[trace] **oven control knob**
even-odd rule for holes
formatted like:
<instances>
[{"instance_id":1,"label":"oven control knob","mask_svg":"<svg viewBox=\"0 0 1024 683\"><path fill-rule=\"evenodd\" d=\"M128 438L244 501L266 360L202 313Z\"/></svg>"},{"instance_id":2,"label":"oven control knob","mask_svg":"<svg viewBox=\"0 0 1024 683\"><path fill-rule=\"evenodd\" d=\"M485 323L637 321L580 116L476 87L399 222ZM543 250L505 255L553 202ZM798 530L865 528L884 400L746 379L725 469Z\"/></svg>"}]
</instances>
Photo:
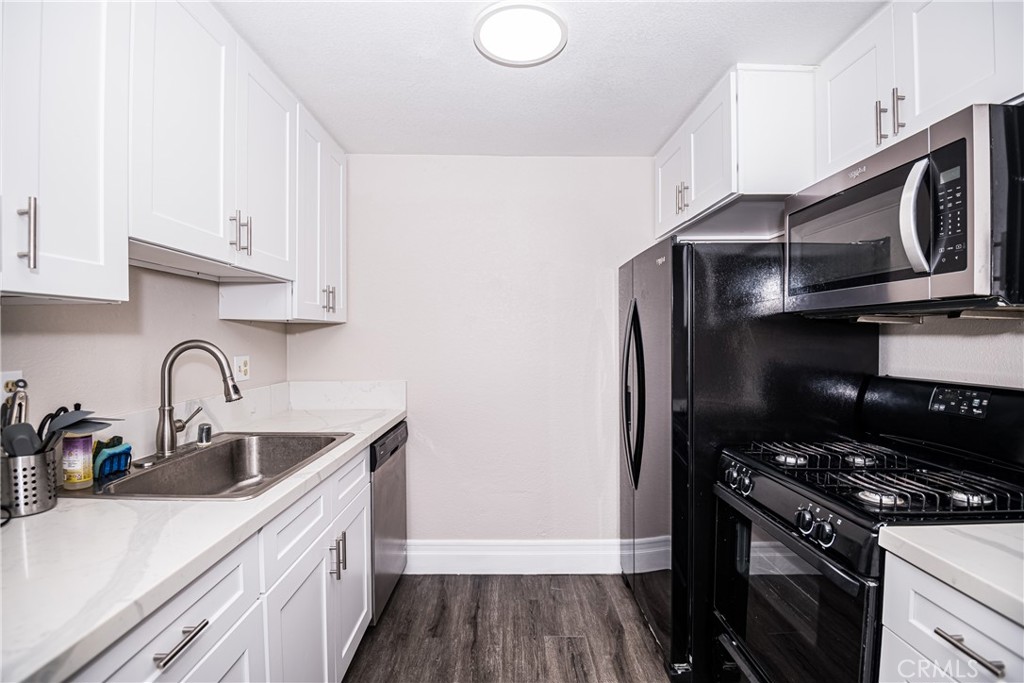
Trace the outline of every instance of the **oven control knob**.
<instances>
[{"instance_id":1,"label":"oven control knob","mask_svg":"<svg viewBox=\"0 0 1024 683\"><path fill-rule=\"evenodd\" d=\"M738 489L741 494L745 496L750 494L753 489L753 482L748 472L740 478L738 485Z\"/></svg>"},{"instance_id":2,"label":"oven control knob","mask_svg":"<svg viewBox=\"0 0 1024 683\"><path fill-rule=\"evenodd\" d=\"M806 509L804 510L799 510L795 516L795 522L798 529L802 534L806 535L810 533L814 526L814 519L811 511Z\"/></svg>"},{"instance_id":3,"label":"oven control knob","mask_svg":"<svg viewBox=\"0 0 1024 683\"><path fill-rule=\"evenodd\" d=\"M816 539L822 547L826 548L832 545L836 538L836 533L832 524L828 521L821 521L816 525L815 536Z\"/></svg>"},{"instance_id":4,"label":"oven control knob","mask_svg":"<svg viewBox=\"0 0 1024 683\"><path fill-rule=\"evenodd\" d=\"M726 471L724 476L726 482L731 488L736 489L739 479L739 474L736 466L730 466Z\"/></svg>"}]
</instances>

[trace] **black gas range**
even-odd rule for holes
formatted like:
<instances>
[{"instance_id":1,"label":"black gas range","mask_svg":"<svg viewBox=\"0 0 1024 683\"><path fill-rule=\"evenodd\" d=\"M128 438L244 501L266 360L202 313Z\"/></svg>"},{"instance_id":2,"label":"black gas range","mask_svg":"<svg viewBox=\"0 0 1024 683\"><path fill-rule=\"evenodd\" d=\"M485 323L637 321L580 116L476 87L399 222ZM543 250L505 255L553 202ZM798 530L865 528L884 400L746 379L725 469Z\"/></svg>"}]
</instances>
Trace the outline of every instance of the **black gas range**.
<instances>
[{"instance_id":1,"label":"black gas range","mask_svg":"<svg viewBox=\"0 0 1024 683\"><path fill-rule=\"evenodd\" d=\"M819 440L765 440L721 449L716 486L715 615L719 628L719 679L775 682L824 680L866 683L876 680L884 557L878 543L878 530L885 525L952 524L1024 520L1024 391L872 377L858 399L858 420L865 430L854 437L836 434Z\"/></svg>"}]
</instances>

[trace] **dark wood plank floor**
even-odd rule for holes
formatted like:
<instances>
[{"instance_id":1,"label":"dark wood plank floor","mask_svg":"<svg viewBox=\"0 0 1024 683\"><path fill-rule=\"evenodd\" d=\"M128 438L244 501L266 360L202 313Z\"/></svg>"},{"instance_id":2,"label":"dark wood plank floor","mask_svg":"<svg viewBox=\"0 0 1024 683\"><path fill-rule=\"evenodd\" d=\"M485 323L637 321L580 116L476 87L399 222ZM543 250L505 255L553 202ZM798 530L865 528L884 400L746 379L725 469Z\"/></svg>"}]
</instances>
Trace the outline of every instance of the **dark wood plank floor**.
<instances>
[{"instance_id":1,"label":"dark wood plank floor","mask_svg":"<svg viewBox=\"0 0 1024 683\"><path fill-rule=\"evenodd\" d=\"M619 576L403 576L378 626L369 628L343 683L665 683L667 679L661 664L661 655L632 598Z\"/></svg>"}]
</instances>

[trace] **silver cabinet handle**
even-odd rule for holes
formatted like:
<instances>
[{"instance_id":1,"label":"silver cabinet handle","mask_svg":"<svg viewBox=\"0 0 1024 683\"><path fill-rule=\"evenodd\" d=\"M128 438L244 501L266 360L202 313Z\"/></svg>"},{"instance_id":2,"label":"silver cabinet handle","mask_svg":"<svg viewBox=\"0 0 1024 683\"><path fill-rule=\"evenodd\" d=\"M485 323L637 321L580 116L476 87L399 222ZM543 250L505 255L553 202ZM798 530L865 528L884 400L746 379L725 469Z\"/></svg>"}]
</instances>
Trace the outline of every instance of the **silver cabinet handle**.
<instances>
[{"instance_id":1,"label":"silver cabinet handle","mask_svg":"<svg viewBox=\"0 0 1024 683\"><path fill-rule=\"evenodd\" d=\"M193 627L187 626L182 629L184 637L167 653L159 653L152 656L157 668L162 670L169 666L176 658L190 646L207 627L209 623L208 619L203 619L200 623Z\"/></svg>"},{"instance_id":2,"label":"silver cabinet handle","mask_svg":"<svg viewBox=\"0 0 1024 683\"><path fill-rule=\"evenodd\" d=\"M684 212L690 206L685 200L685 195L686 191L692 189L684 181L681 185L680 198L681 196L681 211Z\"/></svg>"},{"instance_id":3,"label":"silver cabinet handle","mask_svg":"<svg viewBox=\"0 0 1024 683\"><path fill-rule=\"evenodd\" d=\"M674 186L675 194L675 214L678 215L681 210L680 201L681 191L681 187L678 183Z\"/></svg>"},{"instance_id":4,"label":"silver cabinet handle","mask_svg":"<svg viewBox=\"0 0 1024 683\"><path fill-rule=\"evenodd\" d=\"M347 569L347 551L346 532L342 532L341 536L335 539L334 544L328 548L334 556L333 562L334 568L329 570L329 574L333 576L338 580L341 580L341 573Z\"/></svg>"},{"instance_id":5,"label":"silver cabinet handle","mask_svg":"<svg viewBox=\"0 0 1024 683\"><path fill-rule=\"evenodd\" d=\"M18 258L27 258L28 262L28 267L31 271L37 269L38 263L38 226L37 197L28 196L28 209L17 209L17 216L28 216L28 251L24 252L17 252Z\"/></svg>"},{"instance_id":6,"label":"silver cabinet handle","mask_svg":"<svg viewBox=\"0 0 1024 683\"><path fill-rule=\"evenodd\" d=\"M230 241L229 244L235 247L237 251L247 251L247 255L252 255L252 219L250 215L247 220L243 222L240 210L236 210L234 215L229 217L230 221L235 223L236 231L236 235L235 240ZM243 246L242 241L242 228L246 227L248 244Z\"/></svg>"},{"instance_id":7,"label":"silver cabinet handle","mask_svg":"<svg viewBox=\"0 0 1024 683\"><path fill-rule=\"evenodd\" d=\"M902 128L906 127L906 123L900 121L900 107L899 103L906 100L906 96L899 94L899 90L897 86L892 89L892 110L893 132L893 137L897 136Z\"/></svg>"},{"instance_id":8,"label":"silver cabinet handle","mask_svg":"<svg viewBox=\"0 0 1024 683\"><path fill-rule=\"evenodd\" d=\"M330 286L325 286L321 291L325 296L324 303L322 307L326 312L330 312L330 303L331 299L330 294Z\"/></svg>"},{"instance_id":9,"label":"silver cabinet handle","mask_svg":"<svg viewBox=\"0 0 1024 683\"><path fill-rule=\"evenodd\" d=\"M876 100L875 105L875 115L876 137L876 146L881 146L883 140L889 137L888 135L882 132L882 114L888 112L888 109L882 107L882 103L881 100Z\"/></svg>"},{"instance_id":10,"label":"silver cabinet handle","mask_svg":"<svg viewBox=\"0 0 1024 683\"><path fill-rule=\"evenodd\" d=\"M1000 661L986 659L964 644L964 637L961 635L949 634L939 627L935 627L934 633L958 650L976 662L999 679L1005 678L1006 668L1004 663Z\"/></svg>"},{"instance_id":11,"label":"silver cabinet handle","mask_svg":"<svg viewBox=\"0 0 1024 683\"><path fill-rule=\"evenodd\" d=\"M341 548L340 559L340 566L341 570L347 570L347 532L342 532L340 539Z\"/></svg>"},{"instance_id":12,"label":"silver cabinet handle","mask_svg":"<svg viewBox=\"0 0 1024 683\"><path fill-rule=\"evenodd\" d=\"M337 288L331 284L330 288L331 292L330 297L331 305L330 312L337 312L337 305L336 307L337 299Z\"/></svg>"}]
</instances>

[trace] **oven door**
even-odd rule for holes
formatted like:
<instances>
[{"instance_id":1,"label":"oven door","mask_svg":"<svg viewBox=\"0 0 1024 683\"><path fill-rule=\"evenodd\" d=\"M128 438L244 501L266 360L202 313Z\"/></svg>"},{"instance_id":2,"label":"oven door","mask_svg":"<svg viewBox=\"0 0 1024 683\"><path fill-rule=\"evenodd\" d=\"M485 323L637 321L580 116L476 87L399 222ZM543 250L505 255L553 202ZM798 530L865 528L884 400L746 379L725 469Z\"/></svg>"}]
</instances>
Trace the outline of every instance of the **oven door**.
<instances>
[{"instance_id":1,"label":"oven door","mask_svg":"<svg viewBox=\"0 0 1024 683\"><path fill-rule=\"evenodd\" d=\"M735 640L739 660L745 660L764 680L779 683L790 681L828 681L832 683L865 683L875 676L878 629L877 618L878 582L848 574L783 526L756 510L719 484L715 491L719 497L716 535L715 612Z\"/></svg>"},{"instance_id":2,"label":"oven door","mask_svg":"<svg viewBox=\"0 0 1024 683\"><path fill-rule=\"evenodd\" d=\"M841 172L786 201L786 309L794 311L838 309L888 303L926 301L930 298L930 275L932 268L931 162L928 154L927 139L919 134L877 154L856 167Z\"/></svg>"}]
</instances>

